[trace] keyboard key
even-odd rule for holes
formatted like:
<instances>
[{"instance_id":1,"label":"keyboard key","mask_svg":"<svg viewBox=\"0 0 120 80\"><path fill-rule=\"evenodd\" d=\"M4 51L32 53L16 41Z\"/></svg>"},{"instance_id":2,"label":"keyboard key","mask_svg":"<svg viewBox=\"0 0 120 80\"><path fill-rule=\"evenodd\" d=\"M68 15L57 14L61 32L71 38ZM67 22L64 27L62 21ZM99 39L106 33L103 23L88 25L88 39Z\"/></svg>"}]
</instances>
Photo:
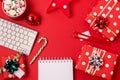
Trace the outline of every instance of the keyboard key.
<instances>
[{"instance_id":1,"label":"keyboard key","mask_svg":"<svg viewBox=\"0 0 120 80\"><path fill-rule=\"evenodd\" d=\"M0 31L0 35L4 34L2 33L4 32Z\"/></svg>"},{"instance_id":2,"label":"keyboard key","mask_svg":"<svg viewBox=\"0 0 120 80\"><path fill-rule=\"evenodd\" d=\"M18 33L16 33L17 38L20 34Z\"/></svg>"},{"instance_id":3,"label":"keyboard key","mask_svg":"<svg viewBox=\"0 0 120 80\"><path fill-rule=\"evenodd\" d=\"M15 31L15 27L12 27L11 30L14 31Z\"/></svg>"},{"instance_id":4,"label":"keyboard key","mask_svg":"<svg viewBox=\"0 0 120 80\"><path fill-rule=\"evenodd\" d=\"M27 35L29 33L26 31L24 31L24 35Z\"/></svg>"},{"instance_id":5,"label":"keyboard key","mask_svg":"<svg viewBox=\"0 0 120 80\"><path fill-rule=\"evenodd\" d=\"M29 50L30 48L30 47L24 44L20 44L20 47L24 47L24 49Z\"/></svg>"},{"instance_id":6,"label":"keyboard key","mask_svg":"<svg viewBox=\"0 0 120 80\"><path fill-rule=\"evenodd\" d=\"M8 47L9 45L10 44L6 42L5 45L5 47Z\"/></svg>"},{"instance_id":7,"label":"keyboard key","mask_svg":"<svg viewBox=\"0 0 120 80\"><path fill-rule=\"evenodd\" d=\"M11 26L8 22L7 28L10 29L11 27Z\"/></svg>"},{"instance_id":8,"label":"keyboard key","mask_svg":"<svg viewBox=\"0 0 120 80\"><path fill-rule=\"evenodd\" d=\"M9 30L6 32L10 34L11 32L11 30Z\"/></svg>"},{"instance_id":9,"label":"keyboard key","mask_svg":"<svg viewBox=\"0 0 120 80\"><path fill-rule=\"evenodd\" d=\"M16 33L14 30L12 33L13 37Z\"/></svg>"},{"instance_id":10,"label":"keyboard key","mask_svg":"<svg viewBox=\"0 0 120 80\"><path fill-rule=\"evenodd\" d=\"M3 27L0 26L0 31L3 30Z\"/></svg>"},{"instance_id":11,"label":"keyboard key","mask_svg":"<svg viewBox=\"0 0 120 80\"><path fill-rule=\"evenodd\" d=\"M34 44L32 43L28 42L29 43L26 45L31 46Z\"/></svg>"},{"instance_id":12,"label":"keyboard key","mask_svg":"<svg viewBox=\"0 0 120 80\"><path fill-rule=\"evenodd\" d=\"M28 42L33 42L34 40L34 38L29 37L28 40Z\"/></svg>"},{"instance_id":13,"label":"keyboard key","mask_svg":"<svg viewBox=\"0 0 120 80\"><path fill-rule=\"evenodd\" d=\"M21 33L20 38L23 38L25 36L22 34Z\"/></svg>"},{"instance_id":14,"label":"keyboard key","mask_svg":"<svg viewBox=\"0 0 120 80\"><path fill-rule=\"evenodd\" d=\"M19 39L19 40L22 44L23 40L23 39Z\"/></svg>"},{"instance_id":15,"label":"keyboard key","mask_svg":"<svg viewBox=\"0 0 120 80\"><path fill-rule=\"evenodd\" d=\"M1 26L6 27L7 25L7 23L3 23L3 25Z\"/></svg>"},{"instance_id":16,"label":"keyboard key","mask_svg":"<svg viewBox=\"0 0 120 80\"><path fill-rule=\"evenodd\" d=\"M24 39L27 40L28 38L28 36L24 36Z\"/></svg>"},{"instance_id":17,"label":"keyboard key","mask_svg":"<svg viewBox=\"0 0 120 80\"><path fill-rule=\"evenodd\" d=\"M26 53L26 50L25 49L21 49L22 54L23 53Z\"/></svg>"},{"instance_id":18,"label":"keyboard key","mask_svg":"<svg viewBox=\"0 0 120 80\"><path fill-rule=\"evenodd\" d=\"M7 41L7 38L4 38L3 40L4 42Z\"/></svg>"},{"instance_id":19,"label":"keyboard key","mask_svg":"<svg viewBox=\"0 0 120 80\"><path fill-rule=\"evenodd\" d=\"M19 28L16 28L15 31L18 32L19 30Z\"/></svg>"},{"instance_id":20,"label":"keyboard key","mask_svg":"<svg viewBox=\"0 0 120 80\"><path fill-rule=\"evenodd\" d=\"M0 20L0 27L3 23L2 20L1 22Z\"/></svg>"},{"instance_id":21,"label":"keyboard key","mask_svg":"<svg viewBox=\"0 0 120 80\"><path fill-rule=\"evenodd\" d=\"M13 39L12 44L14 45L16 43Z\"/></svg>"},{"instance_id":22,"label":"keyboard key","mask_svg":"<svg viewBox=\"0 0 120 80\"><path fill-rule=\"evenodd\" d=\"M7 35L7 33L2 34L5 38Z\"/></svg>"},{"instance_id":23,"label":"keyboard key","mask_svg":"<svg viewBox=\"0 0 120 80\"><path fill-rule=\"evenodd\" d=\"M35 37L34 34L35 33L29 32L28 35L29 36L34 38Z\"/></svg>"},{"instance_id":24,"label":"keyboard key","mask_svg":"<svg viewBox=\"0 0 120 80\"><path fill-rule=\"evenodd\" d=\"M11 23L12 26L16 26L15 23Z\"/></svg>"},{"instance_id":25,"label":"keyboard key","mask_svg":"<svg viewBox=\"0 0 120 80\"><path fill-rule=\"evenodd\" d=\"M20 44L20 42L16 42L16 46L19 46Z\"/></svg>"},{"instance_id":26,"label":"keyboard key","mask_svg":"<svg viewBox=\"0 0 120 80\"><path fill-rule=\"evenodd\" d=\"M19 46L17 50L19 51L17 52L19 52L23 51L22 50L21 46L20 48Z\"/></svg>"},{"instance_id":27,"label":"keyboard key","mask_svg":"<svg viewBox=\"0 0 120 80\"><path fill-rule=\"evenodd\" d=\"M11 39L14 40L15 38L15 36L12 36Z\"/></svg>"},{"instance_id":28,"label":"keyboard key","mask_svg":"<svg viewBox=\"0 0 120 80\"><path fill-rule=\"evenodd\" d=\"M3 38L3 36L0 36L0 40L4 39Z\"/></svg>"},{"instance_id":29,"label":"keyboard key","mask_svg":"<svg viewBox=\"0 0 120 80\"><path fill-rule=\"evenodd\" d=\"M9 34L8 33L7 38L10 38L12 36Z\"/></svg>"},{"instance_id":30,"label":"keyboard key","mask_svg":"<svg viewBox=\"0 0 120 80\"><path fill-rule=\"evenodd\" d=\"M27 43L26 39L23 43L26 45Z\"/></svg>"},{"instance_id":31,"label":"keyboard key","mask_svg":"<svg viewBox=\"0 0 120 80\"><path fill-rule=\"evenodd\" d=\"M18 32L23 33L23 29L19 29L21 30Z\"/></svg>"},{"instance_id":32,"label":"keyboard key","mask_svg":"<svg viewBox=\"0 0 120 80\"><path fill-rule=\"evenodd\" d=\"M10 43L11 41L11 39L8 39L7 42Z\"/></svg>"},{"instance_id":33,"label":"keyboard key","mask_svg":"<svg viewBox=\"0 0 120 80\"><path fill-rule=\"evenodd\" d=\"M4 28L3 31L6 32L7 30L7 28Z\"/></svg>"},{"instance_id":34,"label":"keyboard key","mask_svg":"<svg viewBox=\"0 0 120 80\"><path fill-rule=\"evenodd\" d=\"M9 45L9 48L12 49L13 47L13 45Z\"/></svg>"},{"instance_id":35,"label":"keyboard key","mask_svg":"<svg viewBox=\"0 0 120 80\"><path fill-rule=\"evenodd\" d=\"M13 50L17 51L17 46L15 46L14 45Z\"/></svg>"},{"instance_id":36,"label":"keyboard key","mask_svg":"<svg viewBox=\"0 0 120 80\"><path fill-rule=\"evenodd\" d=\"M0 45L4 45L4 41L1 41L0 39Z\"/></svg>"},{"instance_id":37,"label":"keyboard key","mask_svg":"<svg viewBox=\"0 0 120 80\"><path fill-rule=\"evenodd\" d=\"M16 37L16 39L14 40L19 41L20 38Z\"/></svg>"}]
</instances>

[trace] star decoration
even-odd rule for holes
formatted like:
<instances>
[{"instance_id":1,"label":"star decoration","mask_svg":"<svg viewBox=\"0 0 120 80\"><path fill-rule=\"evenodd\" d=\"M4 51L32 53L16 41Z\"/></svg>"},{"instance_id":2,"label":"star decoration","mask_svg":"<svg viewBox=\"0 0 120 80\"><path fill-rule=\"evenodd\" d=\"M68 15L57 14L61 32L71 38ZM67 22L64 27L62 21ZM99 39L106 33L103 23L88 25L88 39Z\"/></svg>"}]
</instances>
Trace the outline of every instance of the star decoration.
<instances>
[{"instance_id":1,"label":"star decoration","mask_svg":"<svg viewBox=\"0 0 120 80\"><path fill-rule=\"evenodd\" d=\"M47 12L50 12L54 10L59 9L67 16L70 17L71 16L70 11L70 5L69 7L70 2L74 1L72 0L53 0L48 9Z\"/></svg>"}]
</instances>

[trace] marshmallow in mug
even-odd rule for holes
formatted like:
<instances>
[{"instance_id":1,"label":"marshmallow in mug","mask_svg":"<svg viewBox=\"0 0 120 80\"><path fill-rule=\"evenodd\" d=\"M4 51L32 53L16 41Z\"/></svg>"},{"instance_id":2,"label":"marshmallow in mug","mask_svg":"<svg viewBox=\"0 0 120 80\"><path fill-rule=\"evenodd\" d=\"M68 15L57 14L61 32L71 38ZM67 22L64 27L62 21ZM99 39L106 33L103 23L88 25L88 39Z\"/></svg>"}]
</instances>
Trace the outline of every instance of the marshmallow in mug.
<instances>
[{"instance_id":1,"label":"marshmallow in mug","mask_svg":"<svg viewBox=\"0 0 120 80\"><path fill-rule=\"evenodd\" d=\"M25 12L26 8L26 4L25 0L3 0L3 8L7 15L11 17L17 17L21 15Z\"/></svg>"}]
</instances>

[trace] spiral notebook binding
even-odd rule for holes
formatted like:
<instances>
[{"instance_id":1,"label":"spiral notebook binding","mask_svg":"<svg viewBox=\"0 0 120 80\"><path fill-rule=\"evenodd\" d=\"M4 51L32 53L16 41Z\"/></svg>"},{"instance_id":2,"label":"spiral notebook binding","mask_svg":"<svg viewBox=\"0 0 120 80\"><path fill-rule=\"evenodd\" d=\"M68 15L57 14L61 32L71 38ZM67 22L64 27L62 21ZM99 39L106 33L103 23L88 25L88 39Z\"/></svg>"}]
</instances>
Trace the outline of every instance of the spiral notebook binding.
<instances>
[{"instance_id":1,"label":"spiral notebook binding","mask_svg":"<svg viewBox=\"0 0 120 80\"><path fill-rule=\"evenodd\" d=\"M71 58L72 57L40 57L40 63L67 63L65 62L69 63L67 62L73 62Z\"/></svg>"},{"instance_id":2,"label":"spiral notebook binding","mask_svg":"<svg viewBox=\"0 0 120 80\"><path fill-rule=\"evenodd\" d=\"M40 57L40 60L72 60L72 58L70 57Z\"/></svg>"}]
</instances>

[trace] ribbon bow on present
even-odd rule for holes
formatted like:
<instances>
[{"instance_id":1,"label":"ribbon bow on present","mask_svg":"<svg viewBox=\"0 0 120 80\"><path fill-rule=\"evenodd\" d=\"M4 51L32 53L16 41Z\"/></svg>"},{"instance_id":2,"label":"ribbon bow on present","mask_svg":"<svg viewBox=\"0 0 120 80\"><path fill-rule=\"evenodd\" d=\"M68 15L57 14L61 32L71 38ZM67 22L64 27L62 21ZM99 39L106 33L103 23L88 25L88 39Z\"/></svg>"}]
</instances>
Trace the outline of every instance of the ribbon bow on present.
<instances>
[{"instance_id":1,"label":"ribbon bow on present","mask_svg":"<svg viewBox=\"0 0 120 80\"><path fill-rule=\"evenodd\" d=\"M101 55L92 55L94 56L90 56L89 59L89 64L91 67L97 69L98 71L103 64L103 59L99 56Z\"/></svg>"},{"instance_id":2,"label":"ribbon bow on present","mask_svg":"<svg viewBox=\"0 0 120 80\"><path fill-rule=\"evenodd\" d=\"M96 17L95 23L95 27L97 27L101 29L105 28L108 24L108 22L107 18L101 17Z\"/></svg>"},{"instance_id":3,"label":"ribbon bow on present","mask_svg":"<svg viewBox=\"0 0 120 80\"><path fill-rule=\"evenodd\" d=\"M101 49L95 48L94 47L92 53L90 57L88 57L89 62L85 72L89 73L87 74L95 75L96 73L97 70L98 72L101 68L102 66L103 68L104 63L103 59L105 54L106 54L106 51Z\"/></svg>"},{"instance_id":4,"label":"ribbon bow on present","mask_svg":"<svg viewBox=\"0 0 120 80\"><path fill-rule=\"evenodd\" d=\"M111 30L108 26L109 23L107 18L102 16L93 16L91 13L90 16L95 19L94 23L95 24L91 25L95 31L97 29L102 29L106 28L108 30L115 36L117 36L117 34Z\"/></svg>"},{"instance_id":5,"label":"ribbon bow on present","mask_svg":"<svg viewBox=\"0 0 120 80\"><path fill-rule=\"evenodd\" d=\"M4 67L9 73L14 74L14 72L18 70L19 65L16 59L12 60L13 59L8 59L10 60L6 60L8 61L6 62Z\"/></svg>"}]
</instances>

